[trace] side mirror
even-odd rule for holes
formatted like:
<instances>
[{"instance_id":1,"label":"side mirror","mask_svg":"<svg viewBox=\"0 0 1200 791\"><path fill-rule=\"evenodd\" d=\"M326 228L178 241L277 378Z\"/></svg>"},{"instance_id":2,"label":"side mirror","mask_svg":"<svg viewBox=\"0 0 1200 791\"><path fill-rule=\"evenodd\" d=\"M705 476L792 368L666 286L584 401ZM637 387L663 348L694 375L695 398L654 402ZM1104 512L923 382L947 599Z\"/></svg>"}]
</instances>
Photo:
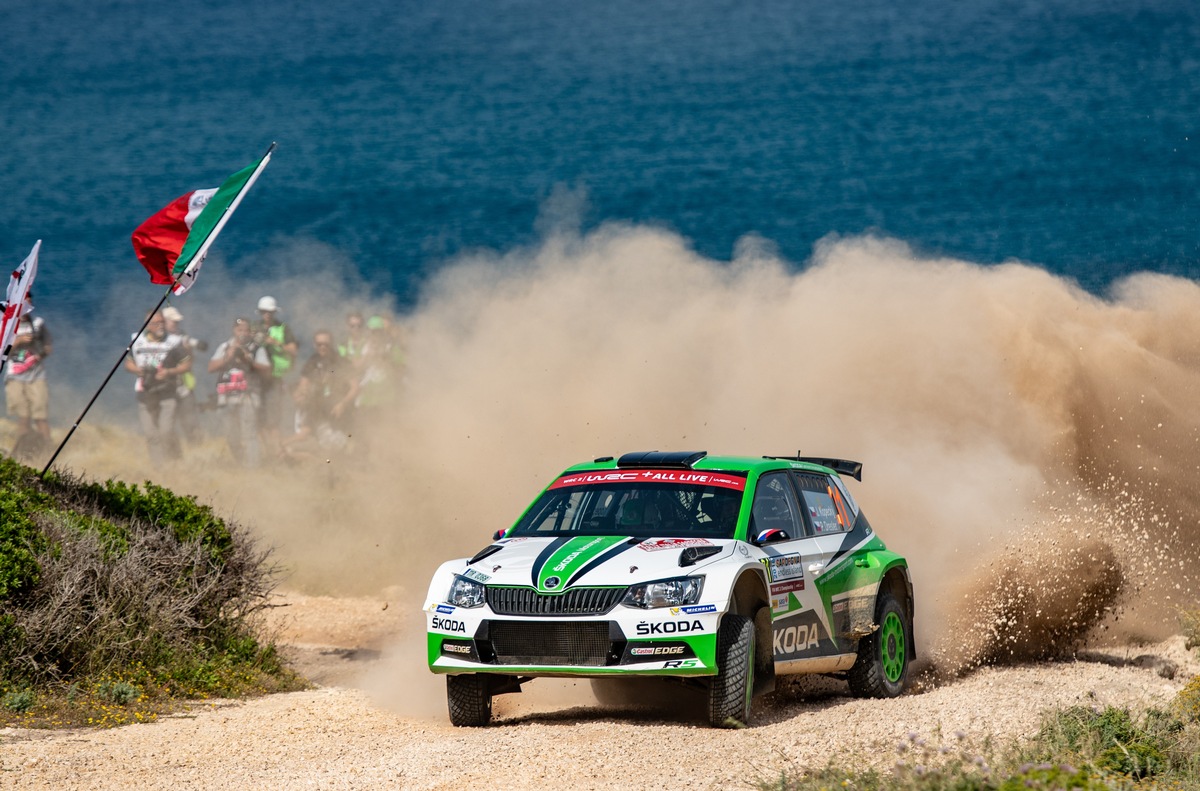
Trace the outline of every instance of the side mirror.
<instances>
[{"instance_id":1,"label":"side mirror","mask_svg":"<svg viewBox=\"0 0 1200 791\"><path fill-rule=\"evenodd\" d=\"M497 541L503 539L505 535L507 528L495 531L495 532L492 536L492 541Z\"/></svg>"},{"instance_id":2,"label":"side mirror","mask_svg":"<svg viewBox=\"0 0 1200 791\"><path fill-rule=\"evenodd\" d=\"M768 529L762 531L755 536L754 543L761 545L776 542L790 540L790 536L787 531L780 529Z\"/></svg>"}]
</instances>

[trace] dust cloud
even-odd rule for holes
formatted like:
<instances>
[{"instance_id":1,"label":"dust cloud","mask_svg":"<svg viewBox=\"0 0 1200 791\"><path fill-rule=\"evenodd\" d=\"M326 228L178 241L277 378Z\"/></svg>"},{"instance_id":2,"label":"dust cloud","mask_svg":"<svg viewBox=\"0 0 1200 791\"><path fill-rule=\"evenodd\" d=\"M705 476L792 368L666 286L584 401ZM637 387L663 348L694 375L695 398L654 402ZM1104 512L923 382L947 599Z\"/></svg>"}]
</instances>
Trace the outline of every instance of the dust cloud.
<instances>
[{"instance_id":1,"label":"dust cloud","mask_svg":"<svg viewBox=\"0 0 1200 791\"><path fill-rule=\"evenodd\" d=\"M442 561L481 549L560 469L579 460L641 449L693 449L752 455L802 452L863 460L866 476L852 490L884 540L909 558L918 599L917 638L921 654L954 666L1019 659L1066 647L1100 627L1123 639L1151 639L1176 630L1176 606L1195 604L1199 498L1192 482L1200 466L1200 287L1191 281L1145 274L1129 277L1102 299L1035 267L1014 262L992 266L918 255L899 242L871 237L826 239L801 272L779 259L763 239L745 238L727 263L707 259L665 230L612 224L587 234L552 230L534 247L462 258L430 278L418 307L399 317L407 362L399 405L389 420L359 429L369 451L303 466L246 471L231 467L218 443L205 444L172 469L150 471L136 438L93 439L66 453L61 464L93 477L149 478L195 495L249 526L275 548L287 571L286 586L315 595L364 595L390 585L404 588L409 608L420 608L430 572ZM239 299L249 307L261 293L276 293L294 325L342 327L347 309L385 310L362 283L323 279L315 289L300 278L246 287Z\"/></svg>"}]
</instances>

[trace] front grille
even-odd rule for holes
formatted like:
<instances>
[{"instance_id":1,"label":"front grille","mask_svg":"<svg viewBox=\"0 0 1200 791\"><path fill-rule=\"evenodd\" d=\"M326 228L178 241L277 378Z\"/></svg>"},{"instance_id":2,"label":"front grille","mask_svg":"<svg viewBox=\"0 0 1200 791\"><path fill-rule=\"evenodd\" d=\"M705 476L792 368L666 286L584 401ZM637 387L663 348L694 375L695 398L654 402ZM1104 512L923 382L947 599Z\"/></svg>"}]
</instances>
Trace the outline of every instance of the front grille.
<instances>
[{"instance_id":1,"label":"front grille","mask_svg":"<svg viewBox=\"0 0 1200 791\"><path fill-rule=\"evenodd\" d=\"M497 664L605 666L610 648L608 622L587 622L583 623L532 621L490 621L488 635Z\"/></svg>"},{"instance_id":2,"label":"front grille","mask_svg":"<svg viewBox=\"0 0 1200 791\"><path fill-rule=\"evenodd\" d=\"M489 587L486 591L487 603L495 613L503 615L531 616L594 615L606 614L622 600L626 588L572 588L560 594L550 595L541 594L532 588Z\"/></svg>"}]
</instances>

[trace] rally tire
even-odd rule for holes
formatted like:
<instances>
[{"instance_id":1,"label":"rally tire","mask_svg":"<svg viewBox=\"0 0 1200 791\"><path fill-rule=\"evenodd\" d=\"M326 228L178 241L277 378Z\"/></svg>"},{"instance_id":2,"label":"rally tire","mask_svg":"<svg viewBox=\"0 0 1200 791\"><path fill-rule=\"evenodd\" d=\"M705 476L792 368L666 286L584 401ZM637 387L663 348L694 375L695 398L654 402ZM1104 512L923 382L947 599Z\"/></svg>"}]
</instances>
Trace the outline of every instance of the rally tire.
<instances>
[{"instance_id":1,"label":"rally tire","mask_svg":"<svg viewBox=\"0 0 1200 791\"><path fill-rule=\"evenodd\" d=\"M741 727L749 723L753 685L754 647L754 629L752 620L729 612L723 617L717 636L717 656L718 674L713 678L709 692L709 723L716 727Z\"/></svg>"},{"instance_id":2,"label":"rally tire","mask_svg":"<svg viewBox=\"0 0 1200 791\"><path fill-rule=\"evenodd\" d=\"M492 697L487 678L476 674L450 675L446 676L447 688L447 698L450 720L453 725L461 727L483 727L490 723L492 712Z\"/></svg>"},{"instance_id":3,"label":"rally tire","mask_svg":"<svg viewBox=\"0 0 1200 791\"><path fill-rule=\"evenodd\" d=\"M891 592L883 592L878 600L876 618L879 627L875 632L859 641L857 660L847 673L850 691L857 697L887 698L899 696L905 688L909 670L910 643L912 634L912 626L907 610Z\"/></svg>"}]
</instances>

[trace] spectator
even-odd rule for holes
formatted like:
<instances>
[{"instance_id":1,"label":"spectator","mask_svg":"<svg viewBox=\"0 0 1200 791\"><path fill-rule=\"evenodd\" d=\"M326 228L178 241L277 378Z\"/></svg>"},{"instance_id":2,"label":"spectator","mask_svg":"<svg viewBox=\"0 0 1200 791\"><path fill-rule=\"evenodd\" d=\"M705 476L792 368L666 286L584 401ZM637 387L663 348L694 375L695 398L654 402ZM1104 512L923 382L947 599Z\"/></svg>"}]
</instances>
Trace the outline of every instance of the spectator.
<instances>
[{"instance_id":1,"label":"spectator","mask_svg":"<svg viewBox=\"0 0 1200 791\"><path fill-rule=\"evenodd\" d=\"M167 335L165 321L161 312L155 312L151 316L145 330L135 339L124 362L125 369L136 376L135 390L138 402L139 421L146 437L151 460L155 464L179 458L180 452L178 438L175 432L175 419L180 375L191 370L191 352L181 343L180 335Z\"/></svg>"},{"instance_id":2,"label":"spectator","mask_svg":"<svg viewBox=\"0 0 1200 791\"><path fill-rule=\"evenodd\" d=\"M195 395L196 379L194 372L190 369L180 375L180 382L177 392L176 424L183 438L194 445L200 438L199 413ZM178 336L182 345L190 351L207 351L207 343L190 337L182 327L183 315L175 306L167 306L162 312L165 321L167 334Z\"/></svg>"},{"instance_id":3,"label":"spectator","mask_svg":"<svg viewBox=\"0 0 1200 791\"><path fill-rule=\"evenodd\" d=\"M367 320L368 336L362 352L360 394L358 400L358 409L365 425L375 425L393 408L398 395L402 361L399 347L395 343L387 321L381 316L376 315Z\"/></svg>"},{"instance_id":4,"label":"spectator","mask_svg":"<svg viewBox=\"0 0 1200 791\"><path fill-rule=\"evenodd\" d=\"M296 433L283 443L284 455L294 459L311 458L317 449L340 451L348 446L352 431L353 406L359 391L357 378L350 361L338 353L329 330L319 330L313 336L314 354L305 362L295 393L297 412Z\"/></svg>"},{"instance_id":5,"label":"spectator","mask_svg":"<svg viewBox=\"0 0 1200 791\"><path fill-rule=\"evenodd\" d=\"M347 337L346 342L338 346L338 354L356 363L360 360L366 340L363 315L356 310L347 314Z\"/></svg>"},{"instance_id":6,"label":"spectator","mask_svg":"<svg viewBox=\"0 0 1200 791\"><path fill-rule=\"evenodd\" d=\"M43 362L53 351L51 338L42 318L27 316L20 319L13 340L9 359L5 368L5 393L8 415L17 419L17 430L13 450L13 457L32 459L47 451L51 443L48 419L48 386Z\"/></svg>"},{"instance_id":7,"label":"spectator","mask_svg":"<svg viewBox=\"0 0 1200 791\"><path fill-rule=\"evenodd\" d=\"M283 413L284 379L292 367L298 352L298 343L290 328L279 319L279 305L273 296L263 296L256 305L262 321L254 328L254 340L266 349L271 361L272 368L271 375L264 380L261 395L261 407L259 413L260 432L264 441L273 449L278 448L280 427Z\"/></svg>"},{"instance_id":8,"label":"spectator","mask_svg":"<svg viewBox=\"0 0 1200 791\"><path fill-rule=\"evenodd\" d=\"M258 414L261 404L262 383L271 378L271 361L266 349L254 341L251 323L247 318L238 318L234 320L232 337L219 345L208 364L208 372L218 374L217 401L221 422L230 451L237 461L247 467L257 467L260 461Z\"/></svg>"}]
</instances>

